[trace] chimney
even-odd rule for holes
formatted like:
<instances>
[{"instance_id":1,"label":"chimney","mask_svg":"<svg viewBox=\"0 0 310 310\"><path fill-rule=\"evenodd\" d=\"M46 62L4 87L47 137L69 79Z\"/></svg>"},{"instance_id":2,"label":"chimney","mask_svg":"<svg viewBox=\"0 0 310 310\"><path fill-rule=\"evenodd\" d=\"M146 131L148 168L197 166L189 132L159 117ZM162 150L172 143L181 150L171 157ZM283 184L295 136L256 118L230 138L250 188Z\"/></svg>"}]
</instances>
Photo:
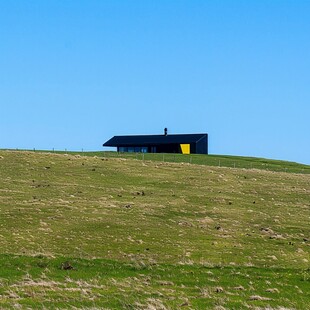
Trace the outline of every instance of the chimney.
<instances>
[{"instance_id":1,"label":"chimney","mask_svg":"<svg viewBox=\"0 0 310 310\"><path fill-rule=\"evenodd\" d=\"M164 128L164 134L166 137L168 133L168 129L166 128Z\"/></svg>"}]
</instances>

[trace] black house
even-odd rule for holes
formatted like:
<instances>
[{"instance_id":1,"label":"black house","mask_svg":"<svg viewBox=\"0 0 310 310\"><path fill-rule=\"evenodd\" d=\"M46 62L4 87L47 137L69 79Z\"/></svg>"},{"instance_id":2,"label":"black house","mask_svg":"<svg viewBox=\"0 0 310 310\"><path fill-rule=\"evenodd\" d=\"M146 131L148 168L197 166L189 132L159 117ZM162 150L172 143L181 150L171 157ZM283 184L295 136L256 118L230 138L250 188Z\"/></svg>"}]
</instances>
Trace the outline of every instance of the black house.
<instances>
[{"instance_id":1,"label":"black house","mask_svg":"<svg viewBox=\"0 0 310 310\"><path fill-rule=\"evenodd\" d=\"M167 129L165 129L165 135L145 135L123 136L115 136L103 144L103 146L116 147L118 152L131 152L154 153L171 153L194 154L208 154L208 133L198 134L167 134Z\"/></svg>"}]
</instances>

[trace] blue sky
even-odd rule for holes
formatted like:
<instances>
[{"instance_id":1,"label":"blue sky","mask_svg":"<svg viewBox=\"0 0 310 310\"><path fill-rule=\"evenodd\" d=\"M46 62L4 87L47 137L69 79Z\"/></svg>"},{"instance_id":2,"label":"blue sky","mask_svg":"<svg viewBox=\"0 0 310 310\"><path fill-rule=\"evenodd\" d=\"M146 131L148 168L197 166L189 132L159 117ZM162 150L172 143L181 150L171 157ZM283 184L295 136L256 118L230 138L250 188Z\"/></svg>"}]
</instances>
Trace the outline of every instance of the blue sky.
<instances>
[{"instance_id":1,"label":"blue sky","mask_svg":"<svg viewBox=\"0 0 310 310\"><path fill-rule=\"evenodd\" d=\"M113 135L132 134L161 134L164 127L168 127L170 133L209 133L209 151L213 154L225 154L262 157L295 161L310 164L310 1L268 0L253 1L145 0L124 1L86 0L28 0L0 1L0 148L38 149L101 150L102 144Z\"/></svg>"}]
</instances>

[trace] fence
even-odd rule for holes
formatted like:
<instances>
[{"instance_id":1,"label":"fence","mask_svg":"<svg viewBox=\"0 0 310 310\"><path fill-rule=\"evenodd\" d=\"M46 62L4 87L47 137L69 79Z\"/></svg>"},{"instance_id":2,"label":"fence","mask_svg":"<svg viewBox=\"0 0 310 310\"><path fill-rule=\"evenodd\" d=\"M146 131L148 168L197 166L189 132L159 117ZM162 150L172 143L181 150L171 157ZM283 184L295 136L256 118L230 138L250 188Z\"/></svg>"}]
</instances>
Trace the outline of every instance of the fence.
<instances>
[{"instance_id":1,"label":"fence","mask_svg":"<svg viewBox=\"0 0 310 310\"><path fill-rule=\"evenodd\" d=\"M39 152L48 152L62 154L69 153L74 155L94 156L112 158L123 158L140 160L145 161L152 161L176 163L185 163L189 164L225 167L236 169L255 169L279 172L306 174L310 174L310 166L296 163L277 160L271 160L252 157L231 156L215 155L209 155L191 154L187 155L183 154L155 153L124 153L108 151L85 151L83 148L79 151L69 151L65 148L62 152L53 148L50 150L37 150L34 148L30 151Z\"/></svg>"},{"instance_id":2,"label":"fence","mask_svg":"<svg viewBox=\"0 0 310 310\"><path fill-rule=\"evenodd\" d=\"M127 153L107 152L103 152L101 156L108 157L119 157L147 161L152 161L176 163L185 163L189 164L213 166L222 167L226 167L236 169L256 169L279 172L310 174L310 166L291 162L246 157L211 155L203 155L193 154L189 155L161 153Z\"/></svg>"}]
</instances>

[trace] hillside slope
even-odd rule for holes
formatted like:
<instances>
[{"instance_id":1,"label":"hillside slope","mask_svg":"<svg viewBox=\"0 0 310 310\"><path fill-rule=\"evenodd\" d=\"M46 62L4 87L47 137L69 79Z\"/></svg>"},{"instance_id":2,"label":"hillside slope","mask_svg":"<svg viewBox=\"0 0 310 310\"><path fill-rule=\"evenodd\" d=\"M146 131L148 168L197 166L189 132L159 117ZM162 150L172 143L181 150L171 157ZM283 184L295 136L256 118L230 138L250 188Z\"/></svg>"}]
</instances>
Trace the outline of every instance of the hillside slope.
<instances>
[{"instance_id":1,"label":"hillside slope","mask_svg":"<svg viewBox=\"0 0 310 310\"><path fill-rule=\"evenodd\" d=\"M44 153L0 151L0 264L0 308L18 307L55 308L85 307L115 309L177 309L181 307L192 309L222 309L273 308L308 309L310 305L310 224L310 175L247 169L239 169L116 158L106 158Z\"/></svg>"}]
</instances>

